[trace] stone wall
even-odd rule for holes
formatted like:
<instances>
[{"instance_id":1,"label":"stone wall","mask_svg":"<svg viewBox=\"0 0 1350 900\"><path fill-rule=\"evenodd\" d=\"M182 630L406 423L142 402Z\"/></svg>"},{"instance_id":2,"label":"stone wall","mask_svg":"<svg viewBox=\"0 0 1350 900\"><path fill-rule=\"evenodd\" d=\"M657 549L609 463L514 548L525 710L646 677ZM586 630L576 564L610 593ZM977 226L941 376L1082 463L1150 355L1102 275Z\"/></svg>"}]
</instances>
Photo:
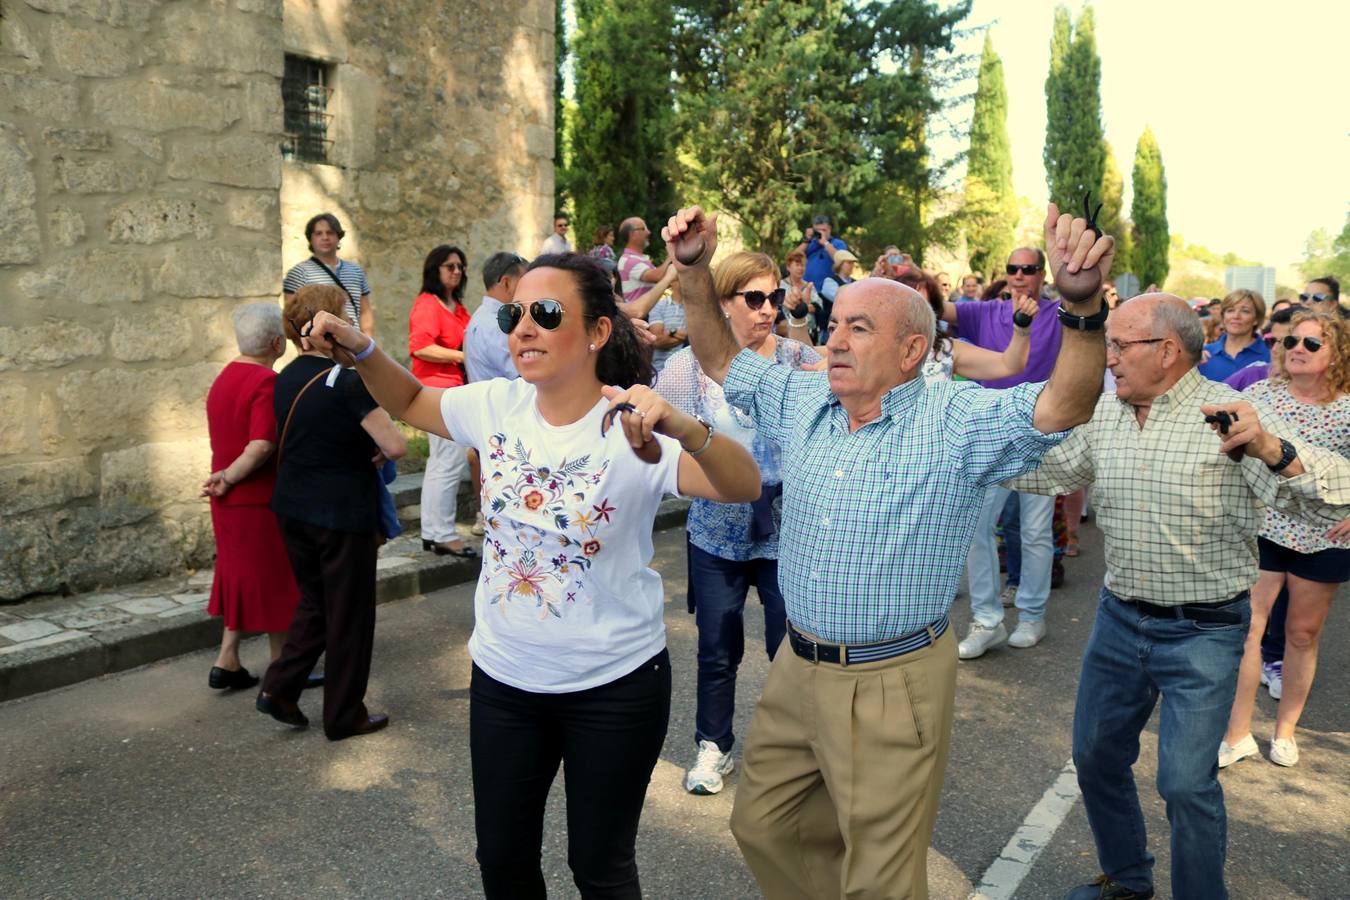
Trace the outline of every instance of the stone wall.
<instances>
[{"instance_id":1,"label":"stone wall","mask_svg":"<svg viewBox=\"0 0 1350 900\"><path fill-rule=\"evenodd\" d=\"M349 235L342 252L368 268L384 345L402 345L425 251L446 239L467 248L473 269L493 249L534 250L548 225L552 193L552 2L532 0L447 5L433 0L172 0L0 0L0 600L125 582L208 563L214 552L206 506L196 495L210 464L202 404L212 379L235 352L228 315L241 302L278 298L283 269L304 255L301 226L313 212L328 208L342 216ZM287 51L320 58L335 67L333 166L283 162L280 80Z\"/></svg>"}]
</instances>

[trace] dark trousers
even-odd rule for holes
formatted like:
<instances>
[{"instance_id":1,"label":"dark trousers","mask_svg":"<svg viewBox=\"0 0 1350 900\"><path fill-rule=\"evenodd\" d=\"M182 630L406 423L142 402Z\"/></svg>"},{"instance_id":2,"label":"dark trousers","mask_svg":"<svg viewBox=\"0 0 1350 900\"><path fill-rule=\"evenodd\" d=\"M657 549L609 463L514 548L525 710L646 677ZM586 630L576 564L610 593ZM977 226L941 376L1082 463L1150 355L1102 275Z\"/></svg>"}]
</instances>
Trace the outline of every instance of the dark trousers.
<instances>
[{"instance_id":1,"label":"dark trousers","mask_svg":"<svg viewBox=\"0 0 1350 900\"><path fill-rule=\"evenodd\" d=\"M1282 586L1274 604L1261 642L1261 651L1263 663L1272 663L1283 660L1285 649L1285 632L1288 604L1288 586Z\"/></svg>"},{"instance_id":2,"label":"dark trousers","mask_svg":"<svg viewBox=\"0 0 1350 900\"><path fill-rule=\"evenodd\" d=\"M665 738L670 710L671 680L668 654L664 649L634 671L606 685L582 691L558 694L533 693L502 684L474 665L470 684L470 739L478 860L487 900L534 900L547 897L540 860L546 799L560 763L564 765L569 866L582 898L641 898L635 855L636 835L647 786Z\"/></svg>"},{"instance_id":3,"label":"dark trousers","mask_svg":"<svg viewBox=\"0 0 1350 900\"><path fill-rule=\"evenodd\" d=\"M363 702L369 676L374 635L377 540L375 533L355 533L332 530L279 516L280 528L301 595L281 656L269 666L262 683L262 692L290 701L297 701L318 658L326 652L323 719L325 733L331 740L347 736L369 715Z\"/></svg>"},{"instance_id":4,"label":"dark trousers","mask_svg":"<svg viewBox=\"0 0 1350 900\"><path fill-rule=\"evenodd\" d=\"M688 542L689 590L698 630L698 657L696 727L695 741L714 741L723 753L729 752L734 744L733 723L737 671L744 654L744 607L749 588L754 585L764 607L766 652L771 662L786 633L785 605L778 581L778 568L776 559L727 560L704 551Z\"/></svg>"}]
</instances>

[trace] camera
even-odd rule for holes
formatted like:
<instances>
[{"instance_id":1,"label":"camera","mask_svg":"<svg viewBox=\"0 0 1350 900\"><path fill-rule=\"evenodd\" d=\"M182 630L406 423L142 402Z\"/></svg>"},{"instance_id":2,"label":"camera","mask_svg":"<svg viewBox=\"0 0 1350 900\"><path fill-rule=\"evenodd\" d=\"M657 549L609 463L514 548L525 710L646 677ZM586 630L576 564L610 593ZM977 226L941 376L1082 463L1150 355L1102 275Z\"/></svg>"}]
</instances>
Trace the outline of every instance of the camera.
<instances>
[{"instance_id":1,"label":"camera","mask_svg":"<svg viewBox=\"0 0 1350 900\"><path fill-rule=\"evenodd\" d=\"M808 243L817 239L818 235L817 231L814 227L808 229L805 231L803 240Z\"/></svg>"}]
</instances>

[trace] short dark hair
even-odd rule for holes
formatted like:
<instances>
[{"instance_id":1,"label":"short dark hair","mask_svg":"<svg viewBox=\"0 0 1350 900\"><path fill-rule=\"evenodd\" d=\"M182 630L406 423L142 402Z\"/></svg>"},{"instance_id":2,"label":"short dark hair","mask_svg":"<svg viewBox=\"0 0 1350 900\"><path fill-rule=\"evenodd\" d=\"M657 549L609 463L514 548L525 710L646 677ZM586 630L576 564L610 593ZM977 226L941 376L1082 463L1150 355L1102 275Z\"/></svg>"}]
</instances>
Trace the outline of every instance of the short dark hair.
<instances>
[{"instance_id":1,"label":"short dark hair","mask_svg":"<svg viewBox=\"0 0 1350 900\"><path fill-rule=\"evenodd\" d=\"M559 211L560 212L556 212L553 218L555 223L558 219L562 219L570 224L570 217L567 213Z\"/></svg>"},{"instance_id":2,"label":"short dark hair","mask_svg":"<svg viewBox=\"0 0 1350 900\"><path fill-rule=\"evenodd\" d=\"M1309 280L1313 282L1326 284L1330 289L1334 300L1339 300L1340 285L1338 280L1334 276L1326 275Z\"/></svg>"},{"instance_id":3,"label":"short dark hair","mask_svg":"<svg viewBox=\"0 0 1350 900\"><path fill-rule=\"evenodd\" d=\"M624 222L619 227L617 235L617 242L622 246L626 247L630 236L635 231L635 226L628 222Z\"/></svg>"},{"instance_id":4,"label":"short dark hair","mask_svg":"<svg viewBox=\"0 0 1350 900\"><path fill-rule=\"evenodd\" d=\"M444 244L436 247L425 258L422 275L422 293L429 293L443 300L447 300L445 289L439 274L439 267L452 255L457 256L463 268L463 274L453 293L453 299L458 302L462 301L467 275L467 259L463 251L453 245Z\"/></svg>"},{"instance_id":5,"label":"short dark hair","mask_svg":"<svg viewBox=\"0 0 1350 900\"><path fill-rule=\"evenodd\" d=\"M628 316L618 309L610 274L594 259L584 253L544 254L531 262L527 272L546 267L560 270L571 276L583 300L587 316L596 319L603 317L611 320L611 337L596 355L596 376L602 383L626 388L636 384L649 385L656 379L650 349L639 337Z\"/></svg>"},{"instance_id":6,"label":"short dark hair","mask_svg":"<svg viewBox=\"0 0 1350 900\"><path fill-rule=\"evenodd\" d=\"M305 225L304 233L308 245L311 241L313 232L320 222L326 222L340 240L345 237L345 232L335 214L324 212L310 218Z\"/></svg>"},{"instance_id":7,"label":"short dark hair","mask_svg":"<svg viewBox=\"0 0 1350 900\"><path fill-rule=\"evenodd\" d=\"M1044 253L1041 249L1033 247L1024 246L1018 247L1009 253L1008 259L1010 260L1012 255L1019 252L1026 251L1034 252L1037 257L1038 264L1043 271L1046 266L1046 258Z\"/></svg>"},{"instance_id":8,"label":"short dark hair","mask_svg":"<svg viewBox=\"0 0 1350 900\"><path fill-rule=\"evenodd\" d=\"M828 224L832 224L828 215L822 213L820 214L816 214L813 218L813 225Z\"/></svg>"},{"instance_id":9,"label":"short dark hair","mask_svg":"<svg viewBox=\"0 0 1350 900\"><path fill-rule=\"evenodd\" d=\"M520 273L527 264L525 260L517 254L509 251L499 251L488 258L483 265L482 270L485 289L490 289L504 277Z\"/></svg>"}]
</instances>

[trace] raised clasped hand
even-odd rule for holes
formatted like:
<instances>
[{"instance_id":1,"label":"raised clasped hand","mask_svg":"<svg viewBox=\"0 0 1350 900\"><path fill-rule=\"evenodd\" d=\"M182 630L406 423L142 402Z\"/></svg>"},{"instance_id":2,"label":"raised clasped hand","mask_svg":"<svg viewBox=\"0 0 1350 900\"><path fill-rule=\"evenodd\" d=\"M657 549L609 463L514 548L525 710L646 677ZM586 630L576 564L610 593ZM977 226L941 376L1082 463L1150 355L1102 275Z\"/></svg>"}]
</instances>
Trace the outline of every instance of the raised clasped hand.
<instances>
[{"instance_id":1,"label":"raised clasped hand","mask_svg":"<svg viewBox=\"0 0 1350 900\"><path fill-rule=\"evenodd\" d=\"M1040 310L1040 304L1038 299L1023 293L1014 294L1014 313L1022 313L1031 317L1034 319Z\"/></svg>"},{"instance_id":2,"label":"raised clasped hand","mask_svg":"<svg viewBox=\"0 0 1350 900\"><path fill-rule=\"evenodd\" d=\"M678 270L709 264L716 249L716 214L706 214L698 205L680 209L675 215L671 216L661 232L669 256Z\"/></svg>"},{"instance_id":3,"label":"raised clasped hand","mask_svg":"<svg viewBox=\"0 0 1350 900\"><path fill-rule=\"evenodd\" d=\"M1067 213L1061 214L1056 204L1050 203L1047 208L1047 216L1044 224L1046 249L1050 273L1062 298L1069 303L1081 302L1089 299L1097 293L1109 274L1114 255L1115 243L1111 235L1100 235L1086 218L1076 218Z\"/></svg>"},{"instance_id":4,"label":"raised clasped hand","mask_svg":"<svg viewBox=\"0 0 1350 900\"><path fill-rule=\"evenodd\" d=\"M346 321L326 311L318 311L301 333L301 346L305 351L314 350L345 366L355 365L351 355L364 349L368 339Z\"/></svg>"}]
</instances>

